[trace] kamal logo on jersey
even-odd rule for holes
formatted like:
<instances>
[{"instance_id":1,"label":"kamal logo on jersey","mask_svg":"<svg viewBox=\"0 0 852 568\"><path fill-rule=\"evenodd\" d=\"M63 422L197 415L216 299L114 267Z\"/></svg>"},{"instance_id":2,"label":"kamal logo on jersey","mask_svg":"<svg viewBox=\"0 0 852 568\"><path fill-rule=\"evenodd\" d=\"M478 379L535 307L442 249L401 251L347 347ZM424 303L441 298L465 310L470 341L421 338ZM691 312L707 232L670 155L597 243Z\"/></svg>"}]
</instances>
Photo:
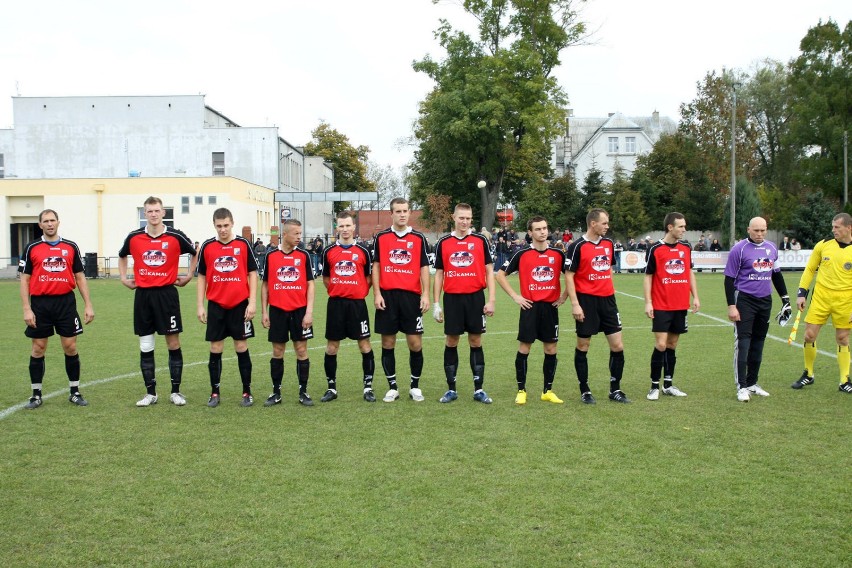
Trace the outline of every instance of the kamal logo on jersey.
<instances>
[{"instance_id":1,"label":"kamal logo on jersey","mask_svg":"<svg viewBox=\"0 0 852 568\"><path fill-rule=\"evenodd\" d=\"M392 264L399 265L405 265L409 264L412 260L412 255L410 251L403 249L392 249L389 254L389 260Z\"/></svg>"},{"instance_id":2,"label":"kamal logo on jersey","mask_svg":"<svg viewBox=\"0 0 852 568\"><path fill-rule=\"evenodd\" d=\"M534 281L542 283L551 281L554 277L554 270L549 266L536 266L532 271L532 277Z\"/></svg>"},{"instance_id":3,"label":"kamal logo on jersey","mask_svg":"<svg viewBox=\"0 0 852 568\"><path fill-rule=\"evenodd\" d=\"M592 258L591 265L593 269L599 272L604 272L609 271L611 267L609 257L608 255L600 255Z\"/></svg>"},{"instance_id":4,"label":"kamal logo on jersey","mask_svg":"<svg viewBox=\"0 0 852 568\"><path fill-rule=\"evenodd\" d=\"M754 261L752 266L755 272L767 272L773 270L773 261L768 258L758 258L754 260Z\"/></svg>"},{"instance_id":5,"label":"kamal logo on jersey","mask_svg":"<svg viewBox=\"0 0 852 568\"><path fill-rule=\"evenodd\" d=\"M61 272L67 269L67 264L64 258L60 257L47 257L42 261L42 266L45 271L52 272Z\"/></svg>"},{"instance_id":6,"label":"kamal logo on jersey","mask_svg":"<svg viewBox=\"0 0 852 568\"><path fill-rule=\"evenodd\" d=\"M455 252L451 255L449 260L451 265L458 268L464 268L469 266L473 264L474 260L474 255L467 251L459 251Z\"/></svg>"},{"instance_id":7,"label":"kamal logo on jersey","mask_svg":"<svg viewBox=\"0 0 852 568\"><path fill-rule=\"evenodd\" d=\"M668 274L677 275L684 273L685 269L685 262L681 259L671 259L666 262L665 266L665 270Z\"/></svg>"},{"instance_id":8,"label":"kamal logo on jersey","mask_svg":"<svg viewBox=\"0 0 852 568\"><path fill-rule=\"evenodd\" d=\"M297 267L291 266L282 266L277 272L277 279L282 282L294 282L298 280L300 276L300 273Z\"/></svg>"},{"instance_id":9,"label":"kamal logo on jersey","mask_svg":"<svg viewBox=\"0 0 852 568\"><path fill-rule=\"evenodd\" d=\"M216 271L226 273L234 271L238 268L238 262L236 258L232 256L224 256L217 258L214 262L214 267Z\"/></svg>"},{"instance_id":10,"label":"kamal logo on jersey","mask_svg":"<svg viewBox=\"0 0 852 568\"><path fill-rule=\"evenodd\" d=\"M336 275L343 277L351 277L355 275L357 270L357 266L353 261L343 260L336 263L334 269Z\"/></svg>"},{"instance_id":11,"label":"kamal logo on jersey","mask_svg":"<svg viewBox=\"0 0 852 568\"><path fill-rule=\"evenodd\" d=\"M144 263L148 266L153 267L159 267L165 264L167 260L167 254L159 250L150 250L142 253L142 259Z\"/></svg>"}]
</instances>

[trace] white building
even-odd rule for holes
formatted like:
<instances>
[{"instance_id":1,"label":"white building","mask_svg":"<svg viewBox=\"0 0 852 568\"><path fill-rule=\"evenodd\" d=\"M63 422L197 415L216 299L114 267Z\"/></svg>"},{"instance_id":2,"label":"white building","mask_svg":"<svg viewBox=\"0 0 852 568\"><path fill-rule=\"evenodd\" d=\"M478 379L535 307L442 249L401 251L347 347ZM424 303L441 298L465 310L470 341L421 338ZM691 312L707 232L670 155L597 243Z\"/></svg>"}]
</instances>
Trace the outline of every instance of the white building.
<instances>
[{"instance_id":1,"label":"white building","mask_svg":"<svg viewBox=\"0 0 852 568\"><path fill-rule=\"evenodd\" d=\"M613 113L605 118L581 118L573 116L573 112L569 108L566 126L566 135L558 137L552 144L552 154L551 165L557 178L573 169L578 188L582 188L588 171L594 166L603 173L604 182L608 183L612 181L614 171L617 163L629 177L635 169L637 159L640 155L649 153L662 134L675 133L677 125L674 120L667 117L660 117L656 110L650 117L627 117L620 113Z\"/></svg>"},{"instance_id":2,"label":"white building","mask_svg":"<svg viewBox=\"0 0 852 568\"><path fill-rule=\"evenodd\" d=\"M314 203L307 219L304 203L274 204L274 192L332 191L334 171L320 160L313 168L328 170L310 183L323 183L313 188L305 179L306 156L280 136L277 127L243 127L205 104L203 95L170 96L12 97L14 128L0 130L0 241L0 258L18 256L27 242L40 232L35 224L39 210L52 207L59 212L63 230L86 251L97 251L99 256L113 256L127 232L139 224L138 210L147 195L159 195L173 215L173 224L198 241L212 234L212 210L224 206L232 210L238 230L246 226L251 235L267 241L276 234L282 208L286 207L291 217L301 220L308 230L318 233L331 232L331 203ZM107 208L97 231L107 231L90 239L96 205ZM113 221L121 230L109 229Z\"/></svg>"}]
</instances>

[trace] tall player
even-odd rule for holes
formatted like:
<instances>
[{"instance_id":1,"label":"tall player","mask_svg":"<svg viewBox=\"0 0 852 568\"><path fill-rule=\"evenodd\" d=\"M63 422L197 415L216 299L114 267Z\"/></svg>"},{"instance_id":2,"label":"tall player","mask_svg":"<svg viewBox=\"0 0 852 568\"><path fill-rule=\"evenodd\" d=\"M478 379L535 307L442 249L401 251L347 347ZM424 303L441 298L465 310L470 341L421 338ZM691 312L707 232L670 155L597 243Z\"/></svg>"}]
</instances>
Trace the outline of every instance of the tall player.
<instances>
[{"instance_id":1,"label":"tall player","mask_svg":"<svg viewBox=\"0 0 852 568\"><path fill-rule=\"evenodd\" d=\"M213 212L213 222L217 237L206 240L201 246L199 252L197 294L197 316L200 322L207 325L205 339L210 342L210 352L208 366L211 389L208 407L217 407L220 401L220 386L222 371L222 357L225 337L233 338L243 390L241 405L245 407L253 406L253 397L251 391L252 366L247 340L255 336L252 320L256 313L257 263L251 244L243 237L233 235L234 222L232 212L224 207ZM208 301L206 311L204 305L205 295Z\"/></svg>"},{"instance_id":2,"label":"tall player","mask_svg":"<svg viewBox=\"0 0 852 568\"><path fill-rule=\"evenodd\" d=\"M88 403L79 392L80 365L76 336L84 332L77 309L74 289L78 288L84 301L84 321L87 325L95 318L78 246L73 242L59 237L58 230L60 224L57 212L48 208L39 214L39 226L43 232L42 238L27 245L19 266L20 276L20 294L22 299L24 320L26 324L25 335L33 341L29 365L32 395L24 408L35 409L42 405L42 383L45 372L45 355L49 337L58 332L65 357L65 367L70 389L69 403L86 407Z\"/></svg>"},{"instance_id":3,"label":"tall player","mask_svg":"<svg viewBox=\"0 0 852 568\"><path fill-rule=\"evenodd\" d=\"M493 316L495 304L495 286L493 266L489 243L483 235L472 232L472 207L466 203L458 203L453 214L455 230L437 241L435 251L435 264L436 272L433 287L433 317L439 323L443 322L446 336L444 354L444 367L448 389L439 401L446 404L457 399L456 376L459 362L457 349L461 334L468 332L470 367L473 373L474 401L489 404L493 401L483 389L485 363L482 345L482 335L486 330L486 316ZM440 302L442 289L444 293L445 312L441 309ZM483 291L487 286L488 292L487 303Z\"/></svg>"},{"instance_id":4,"label":"tall player","mask_svg":"<svg viewBox=\"0 0 852 568\"><path fill-rule=\"evenodd\" d=\"M196 250L192 241L182 232L163 223L165 212L161 198L151 196L144 201L144 214L147 222L145 227L130 232L119 252L119 272L122 284L135 291L134 308L134 333L139 336L140 350L140 366L147 394L135 404L141 408L157 403L155 371L154 332L165 336L168 350L168 364L171 382L170 402L178 406L186 405L186 399L180 392L183 364L180 337L182 322L178 290L174 286L183 287L191 281L197 264ZM180 257L184 254L191 255L188 270L184 276L178 275ZM128 257L132 257L134 262L134 278L128 278Z\"/></svg>"},{"instance_id":5,"label":"tall player","mask_svg":"<svg viewBox=\"0 0 852 568\"><path fill-rule=\"evenodd\" d=\"M389 389L383 398L383 402L393 402L400 397L396 377L395 346L398 332L404 332L409 350L410 376L409 397L418 403L425 400L418 383L423 369L422 336L424 330L422 314L429 310L429 266L427 242L424 235L408 226L410 212L408 200L394 197L390 204L392 226L375 235L373 253L373 280L374 304L376 309L375 330L382 338L382 366L387 378Z\"/></svg>"},{"instance_id":6,"label":"tall player","mask_svg":"<svg viewBox=\"0 0 852 568\"><path fill-rule=\"evenodd\" d=\"M531 239L531 246L520 250L500 268L495 277L496 281L520 308L519 327L517 339L519 343L515 361L516 377L518 388L515 404L525 405L527 400L526 386L528 357L532 344L537 340L542 341L544 354L543 370L544 382L541 400L557 404L564 403L552 390L557 366L557 346L559 330L558 307L565 302L567 295L561 290L560 275L565 278L566 261L563 251L548 246L548 223L542 216L534 216L527 223L528 235ZM516 272L519 274L520 293L516 293L505 277Z\"/></svg>"},{"instance_id":7,"label":"tall player","mask_svg":"<svg viewBox=\"0 0 852 568\"><path fill-rule=\"evenodd\" d=\"M624 361L621 319L616 302L612 274L614 242L605 236L609 227L609 215L604 209L594 208L587 215L587 232L570 245L566 254L568 258L568 292L572 305L572 313L575 323L577 338L574 361L582 402L586 404L596 404L588 384L588 367L587 354L589 350L591 337L602 331L606 337L610 348L609 365L610 376L609 399L614 402L629 403L629 399L621 389Z\"/></svg>"},{"instance_id":8,"label":"tall player","mask_svg":"<svg viewBox=\"0 0 852 568\"><path fill-rule=\"evenodd\" d=\"M298 245L302 237L302 226L298 220L290 219L283 224L280 247L267 254L262 279L261 301L263 326L268 329L268 340L273 346L270 368L273 391L264 404L270 406L281 403L281 384L283 379L284 365L283 358L287 342L292 340L296 358L296 368L299 387L299 403L305 406L313 406L313 401L307 392L310 367L307 348L307 340L313 338L314 281L310 255Z\"/></svg>"},{"instance_id":9,"label":"tall player","mask_svg":"<svg viewBox=\"0 0 852 568\"><path fill-rule=\"evenodd\" d=\"M738 401L748 402L751 395L770 396L757 382L765 340L768 332L772 303L771 291L773 285L781 297L783 306L789 310L790 304L785 281L778 265L778 253L775 243L766 240L767 224L764 218L756 217L750 220L747 230L748 238L737 242L730 250L725 269L725 290L728 306L728 318L735 326L734 370Z\"/></svg>"},{"instance_id":10,"label":"tall player","mask_svg":"<svg viewBox=\"0 0 852 568\"><path fill-rule=\"evenodd\" d=\"M817 352L815 342L821 328L831 316L835 331L835 336L838 352L837 359L840 380L839 392L852 394L852 384L849 379L850 363L849 334L852 327L852 245L852 215L841 213L832 218L833 239L825 239L816 244L798 285L797 304L799 310L804 311L808 291L816 272L816 280L810 307L805 319L804 358L805 369L800 378L791 385L795 390L814 383L814 365Z\"/></svg>"},{"instance_id":11,"label":"tall player","mask_svg":"<svg viewBox=\"0 0 852 568\"><path fill-rule=\"evenodd\" d=\"M328 387L320 402L328 402L337 398L337 355L341 340L349 338L357 341L362 359L363 383L363 399L368 402L376 402L372 386L375 364L373 351L370 342L370 329L368 312L365 300L371 284L372 265L369 250L355 242L355 227L352 211L342 211L336 215L338 239L323 251L322 258L323 283L328 292L326 331L327 342L324 359L324 366Z\"/></svg>"},{"instance_id":12,"label":"tall player","mask_svg":"<svg viewBox=\"0 0 852 568\"><path fill-rule=\"evenodd\" d=\"M693 313L698 312L700 305L689 245L681 241L686 230L686 219L680 212L670 212L664 219L665 234L662 240L652 245L646 255L646 265L644 282L645 314L652 319L652 331L655 337L655 345L651 358L651 386L647 400L658 400L660 395L659 376L663 377L663 394L676 397L686 397L686 393L674 386L673 381L676 358L676 349L680 336L688 331L687 313L690 305L690 294L693 301Z\"/></svg>"}]
</instances>

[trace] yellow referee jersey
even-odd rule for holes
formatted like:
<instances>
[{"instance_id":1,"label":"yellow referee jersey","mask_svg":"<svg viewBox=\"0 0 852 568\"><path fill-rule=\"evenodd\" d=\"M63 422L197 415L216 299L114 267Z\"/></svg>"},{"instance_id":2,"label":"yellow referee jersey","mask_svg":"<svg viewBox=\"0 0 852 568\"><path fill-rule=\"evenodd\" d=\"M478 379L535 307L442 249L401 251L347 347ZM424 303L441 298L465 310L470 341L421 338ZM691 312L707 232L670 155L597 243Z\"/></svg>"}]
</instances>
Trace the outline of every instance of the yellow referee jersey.
<instances>
[{"instance_id":1,"label":"yellow referee jersey","mask_svg":"<svg viewBox=\"0 0 852 568\"><path fill-rule=\"evenodd\" d=\"M799 283L798 287L806 290L810 288L811 282L818 269L817 281L820 286L830 290L841 291L847 291L852 290L852 246L839 243L836 239L827 239L816 243Z\"/></svg>"}]
</instances>

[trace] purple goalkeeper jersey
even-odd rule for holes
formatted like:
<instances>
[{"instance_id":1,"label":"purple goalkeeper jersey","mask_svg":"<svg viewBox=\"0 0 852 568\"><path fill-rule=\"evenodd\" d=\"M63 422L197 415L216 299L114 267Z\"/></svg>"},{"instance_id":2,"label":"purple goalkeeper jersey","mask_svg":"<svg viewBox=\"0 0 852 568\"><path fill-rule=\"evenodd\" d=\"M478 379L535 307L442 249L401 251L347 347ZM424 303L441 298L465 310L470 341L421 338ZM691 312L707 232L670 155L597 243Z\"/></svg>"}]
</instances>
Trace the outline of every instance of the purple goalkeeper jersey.
<instances>
[{"instance_id":1,"label":"purple goalkeeper jersey","mask_svg":"<svg viewBox=\"0 0 852 568\"><path fill-rule=\"evenodd\" d=\"M749 239L743 239L735 244L730 250L724 274L734 279L734 286L740 292L762 298L772 295L772 273L780 271L778 264L778 253L776 245L765 239L761 244L757 244Z\"/></svg>"}]
</instances>

